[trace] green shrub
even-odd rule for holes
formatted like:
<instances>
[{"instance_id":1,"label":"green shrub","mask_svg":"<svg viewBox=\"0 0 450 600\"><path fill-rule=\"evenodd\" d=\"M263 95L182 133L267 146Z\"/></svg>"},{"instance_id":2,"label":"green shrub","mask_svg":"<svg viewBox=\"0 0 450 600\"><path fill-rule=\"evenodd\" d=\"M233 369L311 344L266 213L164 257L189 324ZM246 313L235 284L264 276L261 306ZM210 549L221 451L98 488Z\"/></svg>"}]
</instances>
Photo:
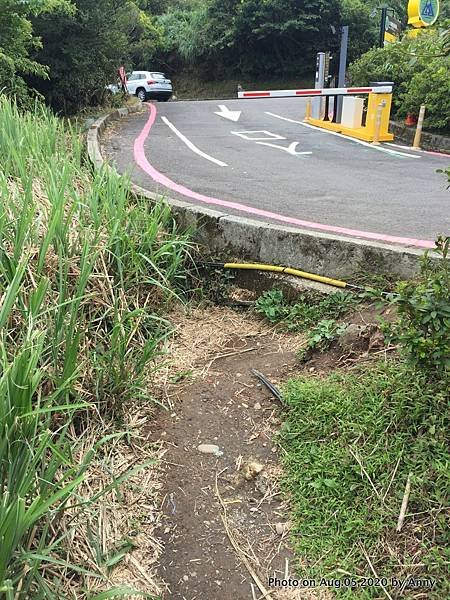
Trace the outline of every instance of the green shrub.
<instances>
[{"instance_id":1,"label":"green shrub","mask_svg":"<svg viewBox=\"0 0 450 600\"><path fill-rule=\"evenodd\" d=\"M330 347L332 342L339 338L340 335L344 333L347 327L347 324L339 324L335 319L322 319L307 332L307 345L305 349L300 352L300 357L303 357L306 349L312 350L316 349L323 351Z\"/></svg>"},{"instance_id":2,"label":"green shrub","mask_svg":"<svg viewBox=\"0 0 450 600\"><path fill-rule=\"evenodd\" d=\"M401 350L412 364L423 369L432 376L442 376L450 371L450 271L449 256L450 237L440 237L436 243L436 249L441 259L433 263L426 254L422 261L419 281L402 282L398 285L397 294L392 297L398 308L399 321L391 327L391 334L394 340L398 342Z\"/></svg>"},{"instance_id":3,"label":"green shrub","mask_svg":"<svg viewBox=\"0 0 450 600\"><path fill-rule=\"evenodd\" d=\"M450 126L450 57L445 51L445 38L440 31L433 29L423 33L416 38L404 37L401 41L382 48L372 48L349 66L349 73L353 85L367 85L370 81L389 80L394 81L393 108L396 115L403 118L409 112L417 115L421 104L426 104L425 127L447 130Z\"/></svg>"}]
</instances>

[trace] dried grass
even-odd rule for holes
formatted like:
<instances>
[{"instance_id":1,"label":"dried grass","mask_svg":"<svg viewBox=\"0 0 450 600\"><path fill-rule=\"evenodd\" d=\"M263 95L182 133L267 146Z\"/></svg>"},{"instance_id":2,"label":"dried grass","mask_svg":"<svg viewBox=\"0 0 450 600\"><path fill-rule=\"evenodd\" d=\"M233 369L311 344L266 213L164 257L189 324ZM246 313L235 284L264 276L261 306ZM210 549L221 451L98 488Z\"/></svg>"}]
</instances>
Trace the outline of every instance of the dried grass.
<instances>
[{"instance_id":1,"label":"dried grass","mask_svg":"<svg viewBox=\"0 0 450 600\"><path fill-rule=\"evenodd\" d=\"M63 547L67 563L75 564L91 571L93 575L82 575L83 587L89 594L98 593L115 586L126 585L142 592L157 595L163 588L156 575L156 565L162 553L161 543L154 533L161 519L160 504L161 476L162 472L161 461L166 451L161 444L153 444L149 438L147 423L153 415L144 409L133 411L120 429L127 430L127 436L110 440L91 463L84 481L77 491L77 497L71 498L71 506L64 513L58 525L58 535L67 534ZM101 439L115 431L113 425L100 425L93 420L78 440L79 448L76 456L81 464L84 455ZM150 460L155 462L134 474L121 484L80 510L79 503L88 502L122 474ZM68 577L68 572L61 570L59 574L65 583L65 593L68 598L84 598L80 593L80 580ZM115 554L124 542L131 542L134 547L110 570L104 562ZM58 571L52 565L52 574Z\"/></svg>"},{"instance_id":2,"label":"dried grass","mask_svg":"<svg viewBox=\"0 0 450 600\"><path fill-rule=\"evenodd\" d=\"M174 333L166 341L164 349L166 356L159 361L159 367L154 383L161 397L172 407L172 396L178 395L183 388L182 382L188 385L198 377L204 378L215 371L215 360L226 354L247 351L250 346L261 350L267 337L278 342L278 351L296 350L303 340L303 336L282 332L251 312L239 313L230 308L214 306L192 308L180 305L167 316L174 327Z\"/></svg>"}]
</instances>

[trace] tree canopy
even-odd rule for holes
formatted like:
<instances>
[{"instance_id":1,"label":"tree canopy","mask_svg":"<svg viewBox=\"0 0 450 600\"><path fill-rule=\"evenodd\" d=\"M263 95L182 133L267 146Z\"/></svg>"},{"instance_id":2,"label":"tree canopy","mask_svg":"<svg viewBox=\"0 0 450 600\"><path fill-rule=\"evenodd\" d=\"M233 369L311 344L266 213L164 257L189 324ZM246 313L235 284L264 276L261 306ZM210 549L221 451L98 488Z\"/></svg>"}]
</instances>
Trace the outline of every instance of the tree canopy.
<instances>
[{"instance_id":1,"label":"tree canopy","mask_svg":"<svg viewBox=\"0 0 450 600\"><path fill-rule=\"evenodd\" d=\"M122 63L128 69L163 69L171 75L186 72L198 79L255 78L280 79L284 77L312 77L317 51L338 51L341 25L350 26L349 62L356 61L368 51L367 59L362 58L352 70L362 81L361 69L367 76L374 71L371 61L378 65L378 52L370 49L377 45L381 18L378 0L7 0L0 0L0 91L13 95L24 105L36 94L41 94L51 106L66 113L74 112L84 106L101 102L106 84L116 81L117 69ZM390 6L405 24L407 0L391 0ZM433 72L445 81L446 74L436 67ZM408 72L402 64L398 77ZM443 48L448 42L448 36L442 40ZM386 49L387 56L397 51ZM416 75L416 84L423 87Z\"/></svg>"}]
</instances>

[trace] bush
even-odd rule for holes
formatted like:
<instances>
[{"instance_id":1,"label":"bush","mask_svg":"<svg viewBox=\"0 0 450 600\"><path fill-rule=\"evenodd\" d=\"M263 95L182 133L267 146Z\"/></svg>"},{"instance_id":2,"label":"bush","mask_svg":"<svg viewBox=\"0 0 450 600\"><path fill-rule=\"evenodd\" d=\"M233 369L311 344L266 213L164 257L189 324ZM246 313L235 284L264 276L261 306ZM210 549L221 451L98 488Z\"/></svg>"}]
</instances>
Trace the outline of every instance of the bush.
<instances>
[{"instance_id":1,"label":"bush","mask_svg":"<svg viewBox=\"0 0 450 600\"><path fill-rule=\"evenodd\" d=\"M421 34L416 38L404 37L401 42L389 45L384 48L375 48L370 50L349 66L349 73L353 85L367 85L370 81L383 80L392 80L395 84L393 99L394 114L403 117L409 112L417 115L421 104L426 104L425 127L445 130L450 128L450 57L445 50L445 37L436 29Z\"/></svg>"},{"instance_id":2,"label":"bush","mask_svg":"<svg viewBox=\"0 0 450 600\"><path fill-rule=\"evenodd\" d=\"M412 364L424 370L431 376L442 376L450 371L450 270L449 257L450 237L440 237L436 243L436 249L440 257L438 263L433 263L426 254L422 261L420 281L401 282L397 289L397 295L393 296L393 301L398 305L399 320L391 329L391 335L399 344L401 350Z\"/></svg>"},{"instance_id":3,"label":"bush","mask_svg":"<svg viewBox=\"0 0 450 600\"><path fill-rule=\"evenodd\" d=\"M272 323L280 323L289 330L303 330L316 325L323 319L334 319L341 316L358 302L358 298L353 294L345 292L337 292L327 295L303 294L298 297L294 303L289 303L284 296L282 290L274 289L266 292L256 300L255 308L258 313L263 315Z\"/></svg>"}]
</instances>

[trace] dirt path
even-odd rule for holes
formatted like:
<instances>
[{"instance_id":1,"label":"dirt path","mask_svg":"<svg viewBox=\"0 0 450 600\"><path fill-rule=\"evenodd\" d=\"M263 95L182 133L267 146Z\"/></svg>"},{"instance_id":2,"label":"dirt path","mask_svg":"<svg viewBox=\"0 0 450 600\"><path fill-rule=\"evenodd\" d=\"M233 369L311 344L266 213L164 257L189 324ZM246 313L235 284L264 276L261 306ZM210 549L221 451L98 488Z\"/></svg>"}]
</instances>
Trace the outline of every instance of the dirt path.
<instances>
[{"instance_id":1,"label":"dirt path","mask_svg":"<svg viewBox=\"0 0 450 600\"><path fill-rule=\"evenodd\" d=\"M194 354L193 383L171 390L172 412L161 416L153 433L156 439L163 440L166 451L161 525L157 534L164 546L158 573L168 588L164 598L175 600L211 600L260 598L268 588L267 577L274 574L280 577L293 572L293 559L287 544L289 525L278 483L280 472L278 452L272 436L280 427L280 407L273 397L249 371L254 368L262 372L273 382L284 380L298 369L295 353L299 343L295 338L279 335L255 318L241 317L231 311L214 309L212 314L197 312L197 336L192 336L196 321L182 325L174 355L183 355L183 341L197 339L197 344L187 351ZM197 449L200 444L218 445L220 455L204 454ZM287 598L271 588L269 598ZM313 598L306 589L298 598ZM263 586L258 588L257 578Z\"/></svg>"}]
</instances>

